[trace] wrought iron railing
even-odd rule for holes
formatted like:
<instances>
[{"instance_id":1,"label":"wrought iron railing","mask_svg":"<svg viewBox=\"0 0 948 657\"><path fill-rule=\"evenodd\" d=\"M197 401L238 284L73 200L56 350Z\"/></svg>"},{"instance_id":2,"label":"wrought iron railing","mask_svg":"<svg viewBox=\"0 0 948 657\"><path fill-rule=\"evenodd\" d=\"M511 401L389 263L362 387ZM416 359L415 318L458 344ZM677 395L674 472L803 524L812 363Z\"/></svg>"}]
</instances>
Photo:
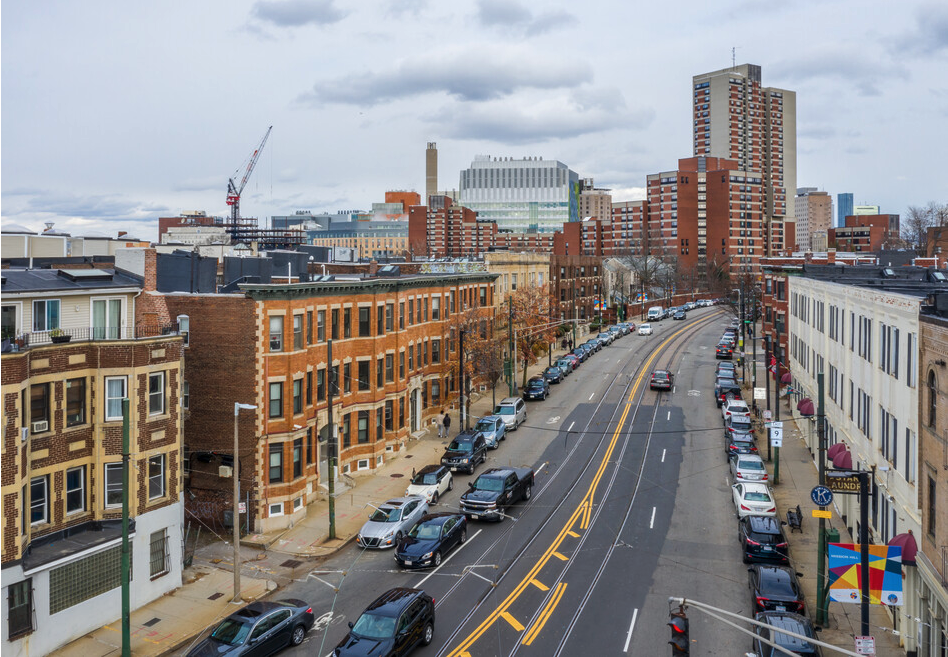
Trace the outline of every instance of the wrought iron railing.
<instances>
[{"instance_id":1,"label":"wrought iron railing","mask_svg":"<svg viewBox=\"0 0 948 657\"><path fill-rule=\"evenodd\" d=\"M159 324L141 324L132 326L114 327L89 327L56 329L48 331L39 331L20 333L4 338L4 351L16 351L36 346L63 343L144 339L179 334L179 327L177 322Z\"/></svg>"}]
</instances>

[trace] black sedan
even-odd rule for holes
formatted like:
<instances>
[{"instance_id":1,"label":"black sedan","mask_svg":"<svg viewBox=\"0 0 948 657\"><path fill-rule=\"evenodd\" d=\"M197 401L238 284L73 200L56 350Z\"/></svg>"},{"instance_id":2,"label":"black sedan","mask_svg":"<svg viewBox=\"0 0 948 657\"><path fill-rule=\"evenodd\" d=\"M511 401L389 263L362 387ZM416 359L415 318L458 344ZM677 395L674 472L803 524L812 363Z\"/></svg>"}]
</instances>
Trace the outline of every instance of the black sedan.
<instances>
[{"instance_id":1,"label":"black sedan","mask_svg":"<svg viewBox=\"0 0 948 657\"><path fill-rule=\"evenodd\" d=\"M424 516L419 522L398 545L395 552L395 559L399 565L405 568L420 568L441 566L443 557L451 550L467 541L467 519L461 514L442 513Z\"/></svg>"},{"instance_id":2,"label":"black sedan","mask_svg":"<svg viewBox=\"0 0 948 657\"><path fill-rule=\"evenodd\" d=\"M728 343L721 342L717 345L715 355L717 359L726 359L730 360L733 356L733 347Z\"/></svg>"},{"instance_id":3,"label":"black sedan","mask_svg":"<svg viewBox=\"0 0 948 657\"><path fill-rule=\"evenodd\" d=\"M590 354L590 350L587 349L582 346L579 346L575 348L570 352L582 361L586 360Z\"/></svg>"},{"instance_id":4,"label":"black sedan","mask_svg":"<svg viewBox=\"0 0 948 657\"><path fill-rule=\"evenodd\" d=\"M752 562L789 563L788 543L783 531L780 521L773 517L761 516L745 516L739 520L739 532L738 537L742 547L743 554L742 558L745 563Z\"/></svg>"},{"instance_id":5,"label":"black sedan","mask_svg":"<svg viewBox=\"0 0 948 657\"><path fill-rule=\"evenodd\" d=\"M544 378L550 383L560 383L563 379L565 375L559 367L553 366L545 369L543 373Z\"/></svg>"},{"instance_id":6,"label":"black sedan","mask_svg":"<svg viewBox=\"0 0 948 657\"><path fill-rule=\"evenodd\" d=\"M749 587L751 591L755 613L765 611L792 612L804 615L804 596L796 575L790 568L781 566L757 565L748 569L749 575Z\"/></svg>"},{"instance_id":7,"label":"black sedan","mask_svg":"<svg viewBox=\"0 0 948 657\"><path fill-rule=\"evenodd\" d=\"M187 657L209 657L247 655L270 655L290 645L297 646L302 643L307 632L314 625L314 615L311 606L299 599L288 599L275 601L256 601L230 615L218 624L211 634L187 653Z\"/></svg>"},{"instance_id":8,"label":"black sedan","mask_svg":"<svg viewBox=\"0 0 948 657\"><path fill-rule=\"evenodd\" d=\"M683 310L678 310L674 313L673 318L673 320L685 320L686 318L686 312Z\"/></svg>"},{"instance_id":9,"label":"black sedan","mask_svg":"<svg viewBox=\"0 0 948 657\"><path fill-rule=\"evenodd\" d=\"M550 393L550 388L549 384L545 378L541 376L535 376L529 379L523 391L523 398L526 400L545 400Z\"/></svg>"}]
</instances>

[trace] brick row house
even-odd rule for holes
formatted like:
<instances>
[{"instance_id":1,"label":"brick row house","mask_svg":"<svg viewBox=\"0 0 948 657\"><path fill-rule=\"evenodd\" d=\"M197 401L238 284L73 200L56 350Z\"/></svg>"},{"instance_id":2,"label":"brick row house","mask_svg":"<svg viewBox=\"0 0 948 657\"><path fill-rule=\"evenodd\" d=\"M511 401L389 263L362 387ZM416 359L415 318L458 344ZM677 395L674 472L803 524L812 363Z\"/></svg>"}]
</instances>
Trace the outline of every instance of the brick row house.
<instances>
[{"instance_id":1,"label":"brick row house","mask_svg":"<svg viewBox=\"0 0 948 657\"><path fill-rule=\"evenodd\" d=\"M326 276L312 282L240 285L240 292L229 294L158 294L168 316L189 317L189 347L186 354L188 407L184 433L189 462L186 476L188 515L216 525L225 521L232 509L232 478L237 475L250 517L240 522L252 531L263 532L286 527L304 515L306 506L316 499L327 474L330 438L328 404L333 381L333 422L338 432L338 475L368 474L401 452L412 433L421 430L458 392L453 367L457 345L451 330L451 317L469 307L493 309L494 274L481 273L461 274L424 274L400 276ZM233 455L233 404L254 404L257 409L238 415L239 456L236 470Z\"/></svg>"},{"instance_id":2,"label":"brick row house","mask_svg":"<svg viewBox=\"0 0 948 657\"><path fill-rule=\"evenodd\" d=\"M3 269L4 340L2 358L2 491L3 655L45 654L93 629L115 621L121 607L121 523L123 491L122 438L122 398L130 399L130 485L132 609L181 586L183 511L181 481L182 418L179 403L182 381L183 339L174 323L144 325L136 321L137 298L143 290L141 280L112 269Z\"/></svg>"}]
</instances>

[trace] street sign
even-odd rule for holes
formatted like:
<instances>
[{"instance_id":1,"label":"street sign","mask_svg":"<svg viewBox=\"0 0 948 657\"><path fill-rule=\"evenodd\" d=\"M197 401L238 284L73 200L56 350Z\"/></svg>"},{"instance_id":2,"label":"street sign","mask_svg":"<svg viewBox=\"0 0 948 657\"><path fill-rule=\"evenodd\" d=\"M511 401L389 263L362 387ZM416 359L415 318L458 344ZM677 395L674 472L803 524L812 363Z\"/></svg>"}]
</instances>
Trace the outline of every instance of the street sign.
<instances>
[{"instance_id":1,"label":"street sign","mask_svg":"<svg viewBox=\"0 0 948 657\"><path fill-rule=\"evenodd\" d=\"M241 513L246 513L246 503L244 502L239 502L238 507L238 513L243 514Z\"/></svg>"},{"instance_id":2,"label":"street sign","mask_svg":"<svg viewBox=\"0 0 948 657\"><path fill-rule=\"evenodd\" d=\"M771 446L777 448L782 447L782 428L775 428L771 427L770 434Z\"/></svg>"},{"instance_id":3,"label":"street sign","mask_svg":"<svg viewBox=\"0 0 948 657\"><path fill-rule=\"evenodd\" d=\"M872 656L876 655L874 637L870 636L855 636L855 651L861 655Z\"/></svg>"},{"instance_id":4,"label":"street sign","mask_svg":"<svg viewBox=\"0 0 948 657\"><path fill-rule=\"evenodd\" d=\"M859 476L849 471L838 471L828 470L826 473L826 486L835 493L859 495L860 490Z\"/></svg>"},{"instance_id":5,"label":"street sign","mask_svg":"<svg viewBox=\"0 0 948 657\"><path fill-rule=\"evenodd\" d=\"M828 510L813 509L811 512L812 517L816 518L831 519L832 517L832 512Z\"/></svg>"},{"instance_id":6,"label":"street sign","mask_svg":"<svg viewBox=\"0 0 948 657\"><path fill-rule=\"evenodd\" d=\"M766 389L762 387L754 387L754 394L753 398L756 400L766 400Z\"/></svg>"},{"instance_id":7,"label":"street sign","mask_svg":"<svg viewBox=\"0 0 948 657\"><path fill-rule=\"evenodd\" d=\"M772 411L768 409L763 411L763 416L764 420L768 422L772 420Z\"/></svg>"},{"instance_id":8,"label":"street sign","mask_svg":"<svg viewBox=\"0 0 948 657\"><path fill-rule=\"evenodd\" d=\"M811 499L816 505L824 507L832 504L833 498L833 493L828 487L821 485L816 485L811 491Z\"/></svg>"},{"instance_id":9,"label":"street sign","mask_svg":"<svg viewBox=\"0 0 948 657\"><path fill-rule=\"evenodd\" d=\"M771 422L771 428L775 429L779 429L782 430L783 426L783 422L781 421Z\"/></svg>"}]
</instances>

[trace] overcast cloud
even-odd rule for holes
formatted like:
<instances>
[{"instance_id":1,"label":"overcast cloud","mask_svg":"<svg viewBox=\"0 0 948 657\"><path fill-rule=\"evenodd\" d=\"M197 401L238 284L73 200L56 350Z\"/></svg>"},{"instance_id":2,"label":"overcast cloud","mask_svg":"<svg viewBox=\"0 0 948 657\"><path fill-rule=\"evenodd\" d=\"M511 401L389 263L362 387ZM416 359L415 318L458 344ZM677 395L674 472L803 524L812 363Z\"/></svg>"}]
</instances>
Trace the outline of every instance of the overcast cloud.
<instances>
[{"instance_id":1,"label":"overcast cloud","mask_svg":"<svg viewBox=\"0 0 948 657\"><path fill-rule=\"evenodd\" d=\"M158 217L197 209L224 216L227 178L238 174L270 124L274 130L243 196L242 214L264 218L301 209L324 211L368 209L391 189L423 190L425 143L438 142L440 188L452 189L476 155L556 158L624 201L643 196L646 175L673 169L692 149L691 76L738 63L760 64L765 85L797 91L799 185L855 194L857 203L876 203L889 213L948 197L940 155L948 150L948 4L928 2L794 0L777 4L744 0L713 4L688 0L673 6L600 0L585 3L476 0L442 3L425 0L246 0L150 3L54 0L43 3L4 3L0 35L2 220L40 229L46 220L72 233L126 231L155 240Z\"/></svg>"}]
</instances>

